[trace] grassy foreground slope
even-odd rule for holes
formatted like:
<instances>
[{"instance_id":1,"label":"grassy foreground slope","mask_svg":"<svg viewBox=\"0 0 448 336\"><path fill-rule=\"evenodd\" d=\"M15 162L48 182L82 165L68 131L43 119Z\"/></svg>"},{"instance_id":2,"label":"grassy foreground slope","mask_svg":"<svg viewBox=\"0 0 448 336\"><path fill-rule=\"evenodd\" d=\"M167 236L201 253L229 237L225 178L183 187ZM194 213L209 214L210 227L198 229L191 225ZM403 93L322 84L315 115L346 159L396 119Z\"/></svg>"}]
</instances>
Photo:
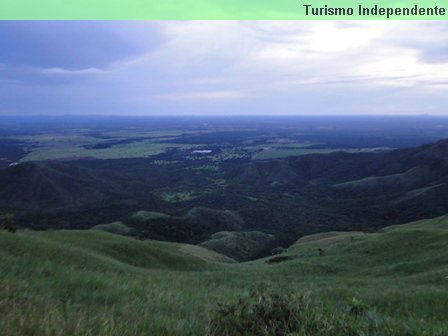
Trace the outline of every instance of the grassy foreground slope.
<instances>
[{"instance_id":1,"label":"grassy foreground slope","mask_svg":"<svg viewBox=\"0 0 448 336\"><path fill-rule=\"evenodd\" d=\"M218 304L237 302L238 297L248 301L252 291L286 294L294 306L297 292L307 297L312 307L314 324L319 324L319 329L298 329L296 335L317 335L315 330L322 330L321 335L448 335L446 313L448 306L448 216L430 220L392 227L375 234L345 233L328 233L302 238L283 255L240 264L222 262L231 261L216 253L190 245L138 240L96 231L54 231L42 232L20 231L15 235L0 231L0 328L2 335L236 335L226 332L218 313ZM347 325L346 329L335 327L332 322ZM360 308L361 313L353 315L353 306ZM283 333L267 332L266 335L283 335ZM319 256L318 248L323 249L323 255Z\"/></svg>"}]
</instances>

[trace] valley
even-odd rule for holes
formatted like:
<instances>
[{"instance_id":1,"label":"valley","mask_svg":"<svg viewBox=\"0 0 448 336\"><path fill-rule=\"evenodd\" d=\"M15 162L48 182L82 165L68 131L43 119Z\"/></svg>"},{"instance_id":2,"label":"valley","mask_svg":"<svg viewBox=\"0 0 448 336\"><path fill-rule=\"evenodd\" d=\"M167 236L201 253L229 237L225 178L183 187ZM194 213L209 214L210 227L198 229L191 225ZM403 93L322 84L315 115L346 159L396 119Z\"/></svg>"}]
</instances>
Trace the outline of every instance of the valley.
<instances>
[{"instance_id":1,"label":"valley","mask_svg":"<svg viewBox=\"0 0 448 336\"><path fill-rule=\"evenodd\" d=\"M27 142L20 149L26 153L11 166L0 169L0 212L15 214L19 227L37 229L88 229L98 225L119 222L136 231L141 238L199 244L208 241L211 235L222 231L237 232L259 232L273 236L274 240L254 254L246 253L248 259L258 257L276 246L288 246L303 235L335 230L372 232L388 225L448 214L446 196L448 183L447 140L441 140L408 148L409 141L423 143L437 134L442 138L446 129L440 126L445 119L386 119L393 125L385 124L385 119L363 119L376 122L361 124L359 118L338 117L333 119L307 118L266 119L240 118L240 125L233 130L235 119L216 118L206 119L169 119L147 118L127 121L130 125L117 124L100 118L101 126L95 118L74 120L70 125L59 123L49 125L42 121L42 129L22 126L13 135L9 132L5 139ZM164 215L135 221L134 214L142 211ZM240 218L237 226L225 215L227 210ZM217 223L209 218L211 213L224 215ZM256 157L270 152L279 153L272 158ZM405 135L421 127L419 137ZM196 209L203 209L199 217L189 218ZM399 127L403 122L410 125L407 131ZM376 127L385 127L380 138ZM364 124L364 133L358 130Z\"/></svg>"},{"instance_id":2,"label":"valley","mask_svg":"<svg viewBox=\"0 0 448 336\"><path fill-rule=\"evenodd\" d=\"M59 124L54 128L3 131L3 167L0 171L0 208L5 230L0 230L0 326L3 335L156 335L412 335L447 335L448 331L445 316L448 299L448 257L446 249L448 222L448 141L439 125L442 120L433 120L420 130L420 137L408 137L393 126L380 136L373 130L357 133L356 117L348 137L343 137L347 121L337 120L333 130L321 133L321 121L300 119L291 129L291 121L278 120L281 126L271 128L260 119L250 128L241 121L241 128L231 132L226 120L214 120L220 127L189 120L170 125L151 119L152 126L122 130L116 125L95 130L93 119L88 125L65 128Z\"/></svg>"}]
</instances>

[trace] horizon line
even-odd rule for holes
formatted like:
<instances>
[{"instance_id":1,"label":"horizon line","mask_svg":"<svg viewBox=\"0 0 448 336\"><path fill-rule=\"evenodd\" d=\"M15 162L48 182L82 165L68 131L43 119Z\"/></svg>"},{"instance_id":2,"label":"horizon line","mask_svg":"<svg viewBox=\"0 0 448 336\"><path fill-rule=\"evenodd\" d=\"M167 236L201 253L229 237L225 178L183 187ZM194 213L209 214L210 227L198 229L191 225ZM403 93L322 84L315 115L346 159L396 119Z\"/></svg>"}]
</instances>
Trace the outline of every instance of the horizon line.
<instances>
[{"instance_id":1,"label":"horizon line","mask_svg":"<svg viewBox=\"0 0 448 336\"><path fill-rule=\"evenodd\" d=\"M7 117L56 117L54 118L63 117L103 117L107 118L122 117L129 117L133 118L138 117L448 117L448 114L430 114L426 113L418 114L393 114L387 113L389 114L150 114L152 115L144 114L0 114L0 118Z\"/></svg>"}]
</instances>

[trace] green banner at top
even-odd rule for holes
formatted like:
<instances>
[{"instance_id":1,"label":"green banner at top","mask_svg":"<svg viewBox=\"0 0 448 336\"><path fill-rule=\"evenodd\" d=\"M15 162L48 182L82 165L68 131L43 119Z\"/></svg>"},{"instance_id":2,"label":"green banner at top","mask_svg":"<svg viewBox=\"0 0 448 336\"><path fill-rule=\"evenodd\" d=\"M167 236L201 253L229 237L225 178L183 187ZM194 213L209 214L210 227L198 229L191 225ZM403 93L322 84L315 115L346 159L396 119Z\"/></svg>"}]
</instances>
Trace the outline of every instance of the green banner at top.
<instances>
[{"instance_id":1,"label":"green banner at top","mask_svg":"<svg viewBox=\"0 0 448 336\"><path fill-rule=\"evenodd\" d=\"M0 0L0 19L5 20L446 20L448 16L448 0L442 0L357 0L244 0Z\"/></svg>"}]
</instances>

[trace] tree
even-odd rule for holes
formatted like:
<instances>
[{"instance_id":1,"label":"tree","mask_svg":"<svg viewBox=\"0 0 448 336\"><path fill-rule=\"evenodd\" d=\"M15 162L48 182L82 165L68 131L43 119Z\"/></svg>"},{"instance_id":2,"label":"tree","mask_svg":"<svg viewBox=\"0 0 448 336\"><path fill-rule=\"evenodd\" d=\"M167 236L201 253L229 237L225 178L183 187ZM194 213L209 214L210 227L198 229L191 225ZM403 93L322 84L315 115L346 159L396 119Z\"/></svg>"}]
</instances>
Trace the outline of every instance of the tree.
<instances>
[{"instance_id":1,"label":"tree","mask_svg":"<svg viewBox=\"0 0 448 336\"><path fill-rule=\"evenodd\" d=\"M11 213L8 213L1 216L0 217L0 227L5 230L6 230L11 233L16 233L17 229L17 225L15 217L15 215Z\"/></svg>"}]
</instances>

